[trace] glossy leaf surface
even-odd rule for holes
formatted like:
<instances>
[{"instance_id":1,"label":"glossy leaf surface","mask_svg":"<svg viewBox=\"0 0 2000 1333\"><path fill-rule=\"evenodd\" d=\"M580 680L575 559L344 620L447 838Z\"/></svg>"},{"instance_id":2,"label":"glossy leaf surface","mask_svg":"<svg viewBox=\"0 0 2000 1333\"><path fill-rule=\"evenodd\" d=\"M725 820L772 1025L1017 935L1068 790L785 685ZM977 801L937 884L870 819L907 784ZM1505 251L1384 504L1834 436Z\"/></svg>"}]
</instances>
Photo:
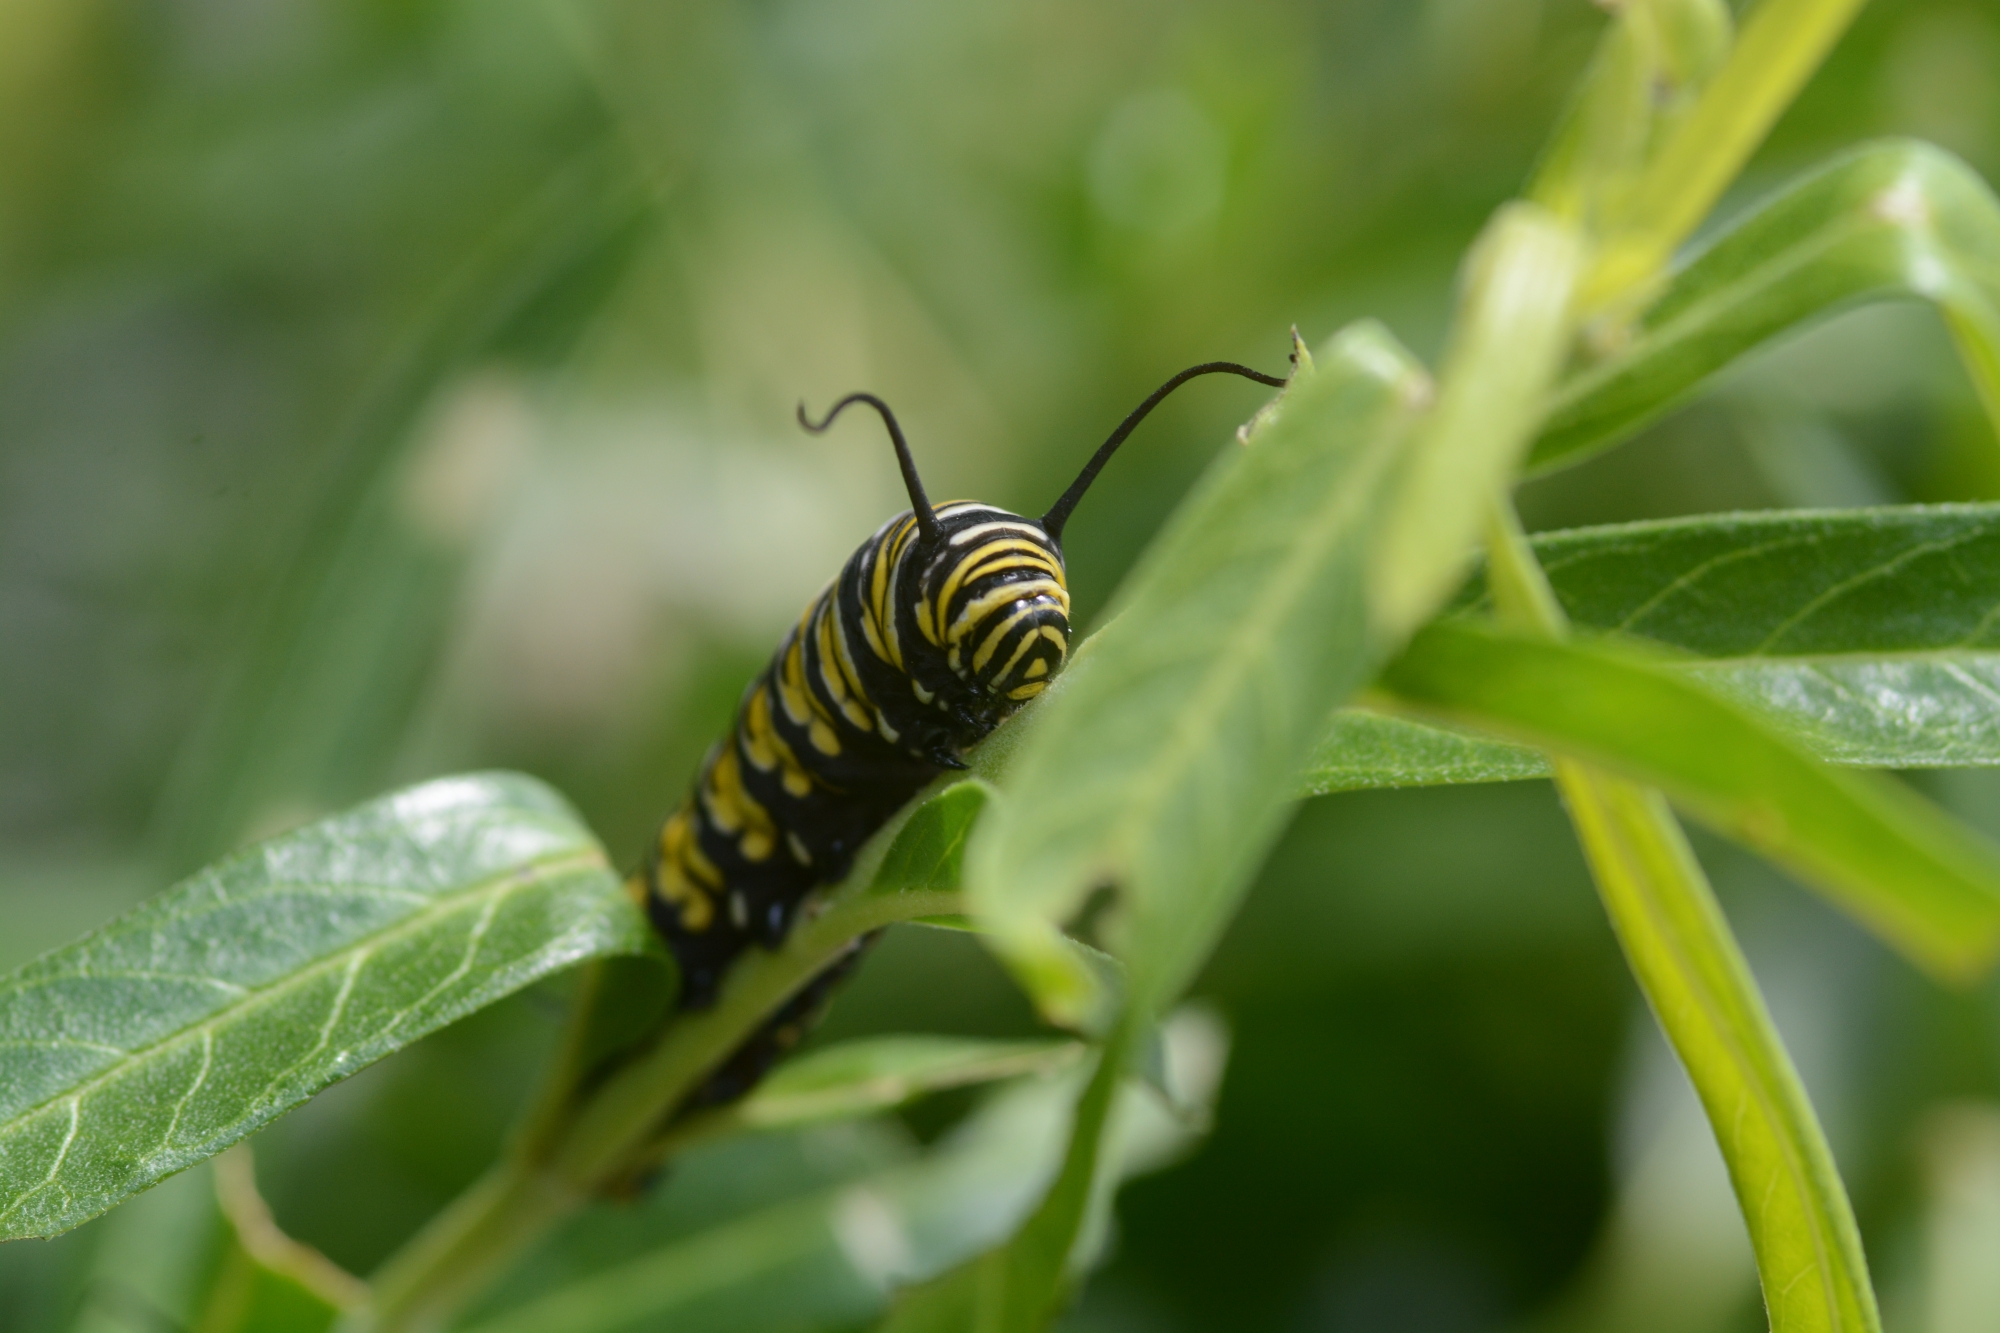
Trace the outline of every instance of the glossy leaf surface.
<instances>
[{"instance_id":1,"label":"glossy leaf surface","mask_svg":"<svg viewBox=\"0 0 2000 1333\"><path fill-rule=\"evenodd\" d=\"M49 1235L75 1225L175 1171L212 1155L325 1086L483 1005L582 959L648 948L653 938L593 839L559 797L529 778L499 774L446 779L412 788L249 849L183 882L85 939L40 958L0 984L0 1230L7 1236Z\"/></svg>"},{"instance_id":2,"label":"glossy leaf surface","mask_svg":"<svg viewBox=\"0 0 2000 1333\"><path fill-rule=\"evenodd\" d=\"M1862 766L1913 768L2000 764L2000 506L1985 504L1740 514L1545 533L1532 543L1564 610L1577 627L1641 636L1690 654L1676 669L1780 728L1821 759ZM1306 769L1302 785L1311 795L1357 788L1507 780L1549 775L1548 762L1529 748L1377 713L1340 712ZM1472 610L1484 609L1477 587L1466 594Z\"/></svg>"}]
</instances>

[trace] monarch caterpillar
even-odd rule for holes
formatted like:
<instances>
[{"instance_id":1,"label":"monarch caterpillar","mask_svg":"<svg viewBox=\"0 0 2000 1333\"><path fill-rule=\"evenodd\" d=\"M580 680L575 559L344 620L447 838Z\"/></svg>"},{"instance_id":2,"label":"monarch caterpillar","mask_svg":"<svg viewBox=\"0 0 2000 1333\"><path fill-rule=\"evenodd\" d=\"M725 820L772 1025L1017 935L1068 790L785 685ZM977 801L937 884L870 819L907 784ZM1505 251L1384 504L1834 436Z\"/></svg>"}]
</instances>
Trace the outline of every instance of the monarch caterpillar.
<instances>
[{"instance_id":1,"label":"monarch caterpillar","mask_svg":"<svg viewBox=\"0 0 2000 1333\"><path fill-rule=\"evenodd\" d=\"M876 410L891 438L911 505L862 544L805 612L742 697L730 732L709 750L687 800L664 823L629 884L680 965L680 1009L709 1008L728 965L752 942L771 949L781 942L800 903L813 888L842 879L861 845L925 785L945 771L965 768L961 754L1047 685L1065 661L1071 624L1061 539L1066 520L1112 454L1164 397L1197 376L1221 371L1280 388L1286 381L1231 362L1208 362L1175 374L1126 417L1047 512L1035 520L976 502L929 503L901 427L887 404L871 393L849 393L815 423L799 404L798 423L817 435L856 402ZM696 1093L692 1104L713 1104L743 1094L796 1038L833 985L852 968L866 942L857 945L788 1003Z\"/></svg>"}]
</instances>

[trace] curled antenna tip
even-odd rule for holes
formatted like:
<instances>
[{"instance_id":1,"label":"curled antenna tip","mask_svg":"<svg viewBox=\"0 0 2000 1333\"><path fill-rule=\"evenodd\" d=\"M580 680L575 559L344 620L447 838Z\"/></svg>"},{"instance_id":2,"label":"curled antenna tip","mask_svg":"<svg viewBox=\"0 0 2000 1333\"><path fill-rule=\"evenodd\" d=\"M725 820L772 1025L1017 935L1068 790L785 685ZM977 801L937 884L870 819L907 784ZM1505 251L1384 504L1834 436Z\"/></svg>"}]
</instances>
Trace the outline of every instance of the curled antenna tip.
<instances>
[{"instance_id":1,"label":"curled antenna tip","mask_svg":"<svg viewBox=\"0 0 2000 1333\"><path fill-rule=\"evenodd\" d=\"M1062 531L1072 511L1110 457L1143 419L1174 390L1195 377L1215 373L1225 373L1248 379L1267 386L1282 388L1288 381L1283 377L1269 375L1238 363L1217 361L1199 364L1178 373L1157 389L1129 414L1085 465L1075 480L1039 521L1047 535L1060 546Z\"/></svg>"},{"instance_id":2,"label":"curled antenna tip","mask_svg":"<svg viewBox=\"0 0 2000 1333\"><path fill-rule=\"evenodd\" d=\"M797 406L798 423L810 433L822 434L845 408L855 403L864 404L877 411L889 433L917 522L925 538L933 541L942 535L939 521L927 498L905 438L893 412L881 398L866 392L854 392L837 400L817 424L811 420L803 400Z\"/></svg>"}]
</instances>

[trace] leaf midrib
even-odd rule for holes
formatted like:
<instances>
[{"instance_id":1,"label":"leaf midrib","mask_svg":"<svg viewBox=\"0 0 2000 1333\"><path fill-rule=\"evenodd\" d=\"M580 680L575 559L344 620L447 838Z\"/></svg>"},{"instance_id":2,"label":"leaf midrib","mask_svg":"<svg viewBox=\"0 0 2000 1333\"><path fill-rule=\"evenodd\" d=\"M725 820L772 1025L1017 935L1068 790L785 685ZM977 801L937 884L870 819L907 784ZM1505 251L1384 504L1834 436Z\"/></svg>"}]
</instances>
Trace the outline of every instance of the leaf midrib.
<instances>
[{"instance_id":1,"label":"leaf midrib","mask_svg":"<svg viewBox=\"0 0 2000 1333\"><path fill-rule=\"evenodd\" d=\"M1115 825L1107 842L1112 862L1129 869L1137 842L1152 825L1155 813L1195 757L1206 752L1205 738L1215 730L1242 681L1263 658L1269 634L1302 593L1313 572L1323 564L1326 552L1351 534L1344 521L1374 496L1373 484L1393 461L1400 432L1382 431L1360 453L1356 466L1317 514L1320 520L1308 528L1312 539L1293 548L1294 557L1281 563L1231 635L1206 682L1175 715L1168 742L1131 798L1121 803L1126 816ZM1396 411L1395 385L1385 383L1380 386L1388 397L1377 417L1386 424Z\"/></svg>"},{"instance_id":2,"label":"leaf midrib","mask_svg":"<svg viewBox=\"0 0 2000 1333\"><path fill-rule=\"evenodd\" d=\"M434 898L431 905L389 927L354 940L336 952L259 987L250 988L234 1002L185 1027L179 1028L128 1052L126 1057L95 1073L83 1083L57 1092L0 1122L0 1144L29 1121L62 1102L74 1100L80 1105L103 1085L160 1055L165 1048L210 1033L227 1021L306 987L310 982L346 964L355 954L387 945L430 924L481 895L503 887L507 892L554 879L571 871L610 865L602 849L585 847L545 856L488 876L451 893ZM13 1217L28 1195L0 1212L0 1222Z\"/></svg>"}]
</instances>

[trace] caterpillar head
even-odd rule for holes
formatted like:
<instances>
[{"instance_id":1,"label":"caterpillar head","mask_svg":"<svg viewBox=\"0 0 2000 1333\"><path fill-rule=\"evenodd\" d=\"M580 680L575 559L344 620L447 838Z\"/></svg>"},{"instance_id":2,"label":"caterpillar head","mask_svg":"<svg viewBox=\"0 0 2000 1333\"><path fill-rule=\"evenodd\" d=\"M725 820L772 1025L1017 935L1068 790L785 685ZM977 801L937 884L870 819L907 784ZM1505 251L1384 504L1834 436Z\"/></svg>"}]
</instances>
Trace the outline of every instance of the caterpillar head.
<instances>
[{"instance_id":1,"label":"caterpillar head","mask_svg":"<svg viewBox=\"0 0 2000 1333\"><path fill-rule=\"evenodd\" d=\"M1009 709L1039 694L1062 665L1068 652L1070 606L1061 550L1039 522L981 504L957 503L936 510L940 530L925 570L917 611L923 636L942 651L948 670L968 691L990 703Z\"/></svg>"},{"instance_id":2,"label":"caterpillar head","mask_svg":"<svg viewBox=\"0 0 2000 1333\"><path fill-rule=\"evenodd\" d=\"M1152 409L1182 383L1200 375L1224 371L1280 388L1286 381L1234 363L1210 362L1189 368L1170 379L1125 418L1045 515L1032 520L981 504L960 501L935 508L929 502L900 426L886 403L871 393L852 393L839 400L818 423L810 420L801 402L797 421L810 432L823 432L844 408L859 401L877 410L889 431L912 507L900 540L914 538L923 563L914 617L921 638L942 654L950 676L935 679L944 689L927 689L913 668L912 682L920 699L956 716L966 734L955 743L966 743L985 734L1005 713L1043 691L1067 657L1070 626L1061 537L1066 520L1109 458Z\"/></svg>"}]
</instances>

